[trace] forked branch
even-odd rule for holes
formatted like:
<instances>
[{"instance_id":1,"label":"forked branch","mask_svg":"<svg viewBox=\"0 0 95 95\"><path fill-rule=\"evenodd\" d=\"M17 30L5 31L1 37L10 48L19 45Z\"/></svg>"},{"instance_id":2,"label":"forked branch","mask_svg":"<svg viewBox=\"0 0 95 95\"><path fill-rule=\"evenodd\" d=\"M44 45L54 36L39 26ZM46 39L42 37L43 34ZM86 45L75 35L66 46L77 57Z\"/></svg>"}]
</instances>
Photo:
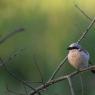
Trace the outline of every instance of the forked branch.
<instances>
[{"instance_id":1,"label":"forked branch","mask_svg":"<svg viewBox=\"0 0 95 95\"><path fill-rule=\"evenodd\" d=\"M77 43L80 43L90 30L95 22L95 18L94 18L89 25L85 31L84 33L83 31L83 33L79 39L78 38ZM55 77L57 73L66 61L67 59L67 54L64 59L62 61L57 67L54 72L51 76L49 80L49 81L53 79L55 78L53 77Z\"/></svg>"},{"instance_id":2,"label":"forked branch","mask_svg":"<svg viewBox=\"0 0 95 95\"><path fill-rule=\"evenodd\" d=\"M50 81L49 81L43 85L40 86L35 89L37 90L33 92L29 95L34 95L44 89L49 87L50 86L54 84L62 81L67 79L69 76L71 78L79 74L79 73L83 73L83 72L95 69L95 65L94 65L92 66L91 66L87 68L83 69L79 71L75 71L71 73L60 77L56 79L54 79ZM73 95L73 94L72 93L72 95Z\"/></svg>"}]
</instances>

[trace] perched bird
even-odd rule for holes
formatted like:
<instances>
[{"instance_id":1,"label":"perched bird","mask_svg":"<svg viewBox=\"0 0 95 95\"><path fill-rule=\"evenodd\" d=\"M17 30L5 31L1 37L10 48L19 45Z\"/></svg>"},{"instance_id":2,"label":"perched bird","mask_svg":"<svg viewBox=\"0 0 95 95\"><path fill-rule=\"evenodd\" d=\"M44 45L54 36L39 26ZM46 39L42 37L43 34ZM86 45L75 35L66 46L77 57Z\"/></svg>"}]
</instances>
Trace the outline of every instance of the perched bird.
<instances>
[{"instance_id":1,"label":"perched bird","mask_svg":"<svg viewBox=\"0 0 95 95\"><path fill-rule=\"evenodd\" d=\"M89 65L90 67L89 61L90 57L88 52L84 49L81 47L82 46L77 43L73 43L67 48L69 51L68 56L68 60L71 65L78 70L84 69L88 67ZM95 70L90 70L94 73L95 73Z\"/></svg>"}]
</instances>

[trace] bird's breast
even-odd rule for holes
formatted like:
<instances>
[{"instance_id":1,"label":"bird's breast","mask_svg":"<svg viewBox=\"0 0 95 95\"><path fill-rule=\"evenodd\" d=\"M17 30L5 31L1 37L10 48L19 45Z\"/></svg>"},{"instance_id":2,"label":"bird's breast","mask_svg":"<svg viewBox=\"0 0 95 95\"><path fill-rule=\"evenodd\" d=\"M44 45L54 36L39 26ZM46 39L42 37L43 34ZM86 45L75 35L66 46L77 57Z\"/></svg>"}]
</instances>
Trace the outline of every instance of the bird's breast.
<instances>
[{"instance_id":1,"label":"bird's breast","mask_svg":"<svg viewBox=\"0 0 95 95\"><path fill-rule=\"evenodd\" d=\"M83 52L81 52L77 50L73 50L69 52L68 56L68 60L71 65L77 69L82 68L88 67L88 63L89 57Z\"/></svg>"}]
</instances>

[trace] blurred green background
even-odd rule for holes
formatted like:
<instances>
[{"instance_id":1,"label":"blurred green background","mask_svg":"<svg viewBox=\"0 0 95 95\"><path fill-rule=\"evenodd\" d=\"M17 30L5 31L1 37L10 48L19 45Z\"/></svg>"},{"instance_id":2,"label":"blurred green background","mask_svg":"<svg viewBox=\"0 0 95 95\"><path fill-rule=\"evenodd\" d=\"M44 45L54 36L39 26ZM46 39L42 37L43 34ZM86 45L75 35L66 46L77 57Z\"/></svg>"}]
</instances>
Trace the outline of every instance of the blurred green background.
<instances>
[{"instance_id":1,"label":"blurred green background","mask_svg":"<svg viewBox=\"0 0 95 95\"><path fill-rule=\"evenodd\" d=\"M76 9L74 5L75 3L79 5L81 9L83 9L92 19L95 15L95 0L0 0L0 37L1 37L14 30L20 27L26 28L25 29L24 33L19 33L9 39L0 46L0 57L3 58L7 59L10 55L14 55L17 51L18 53L19 51L18 56L12 58L11 63L9 60L7 61L9 70L10 70L15 73L18 78L29 81L41 81L41 78L38 70L35 64L36 63L38 64L43 76L44 81L47 81L57 66L67 53L68 52L66 49L70 43L77 41L77 40L88 26L90 22L89 20ZM7 89L6 88L8 84L8 88L19 93L25 93L25 90L22 84L13 78L5 71L3 67L0 67L0 95L15 95L12 93L8 93ZM49 87L47 91L43 91L42 95L70 95L70 91L69 86L67 81L63 81L58 84L52 85L54 86ZM87 72L82 74L84 89L84 91L85 95L95 95L95 75L94 75L89 72ZM92 29L81 43L85 49L86 48L90 53L92 62L95 63L95 42L94 44L95 38L95 31ZM81 91L80 78L77 76L72 79L72 80L76 95L81 95ZM66 73L76 70L72 67L67 63L66 63L63 68L59 71L56 77L63 75ZM30 82L30 83L33 87L37 86L41 84L35 84ZM30 94L31 90L27 88L27 89ZM24 50L20 52L20 49L22 49L25 48Z\"/></svg>"}]
</instances>

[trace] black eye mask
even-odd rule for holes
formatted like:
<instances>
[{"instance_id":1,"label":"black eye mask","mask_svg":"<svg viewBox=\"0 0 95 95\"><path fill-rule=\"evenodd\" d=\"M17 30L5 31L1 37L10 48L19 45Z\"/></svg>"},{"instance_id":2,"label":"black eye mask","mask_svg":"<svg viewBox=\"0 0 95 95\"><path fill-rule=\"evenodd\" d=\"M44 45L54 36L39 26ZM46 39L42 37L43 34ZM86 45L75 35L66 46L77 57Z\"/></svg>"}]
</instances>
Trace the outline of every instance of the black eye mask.
<instances>
[{"instance_id":1,"label":"black eye mask","mask_svg":"<svg viewBox=\"0 0 95 95\"><path fill-rule=\"evenodd\" d=\"M68 47L67 50L79 49L78 47Z\"/></svg>"}]
</instances>

